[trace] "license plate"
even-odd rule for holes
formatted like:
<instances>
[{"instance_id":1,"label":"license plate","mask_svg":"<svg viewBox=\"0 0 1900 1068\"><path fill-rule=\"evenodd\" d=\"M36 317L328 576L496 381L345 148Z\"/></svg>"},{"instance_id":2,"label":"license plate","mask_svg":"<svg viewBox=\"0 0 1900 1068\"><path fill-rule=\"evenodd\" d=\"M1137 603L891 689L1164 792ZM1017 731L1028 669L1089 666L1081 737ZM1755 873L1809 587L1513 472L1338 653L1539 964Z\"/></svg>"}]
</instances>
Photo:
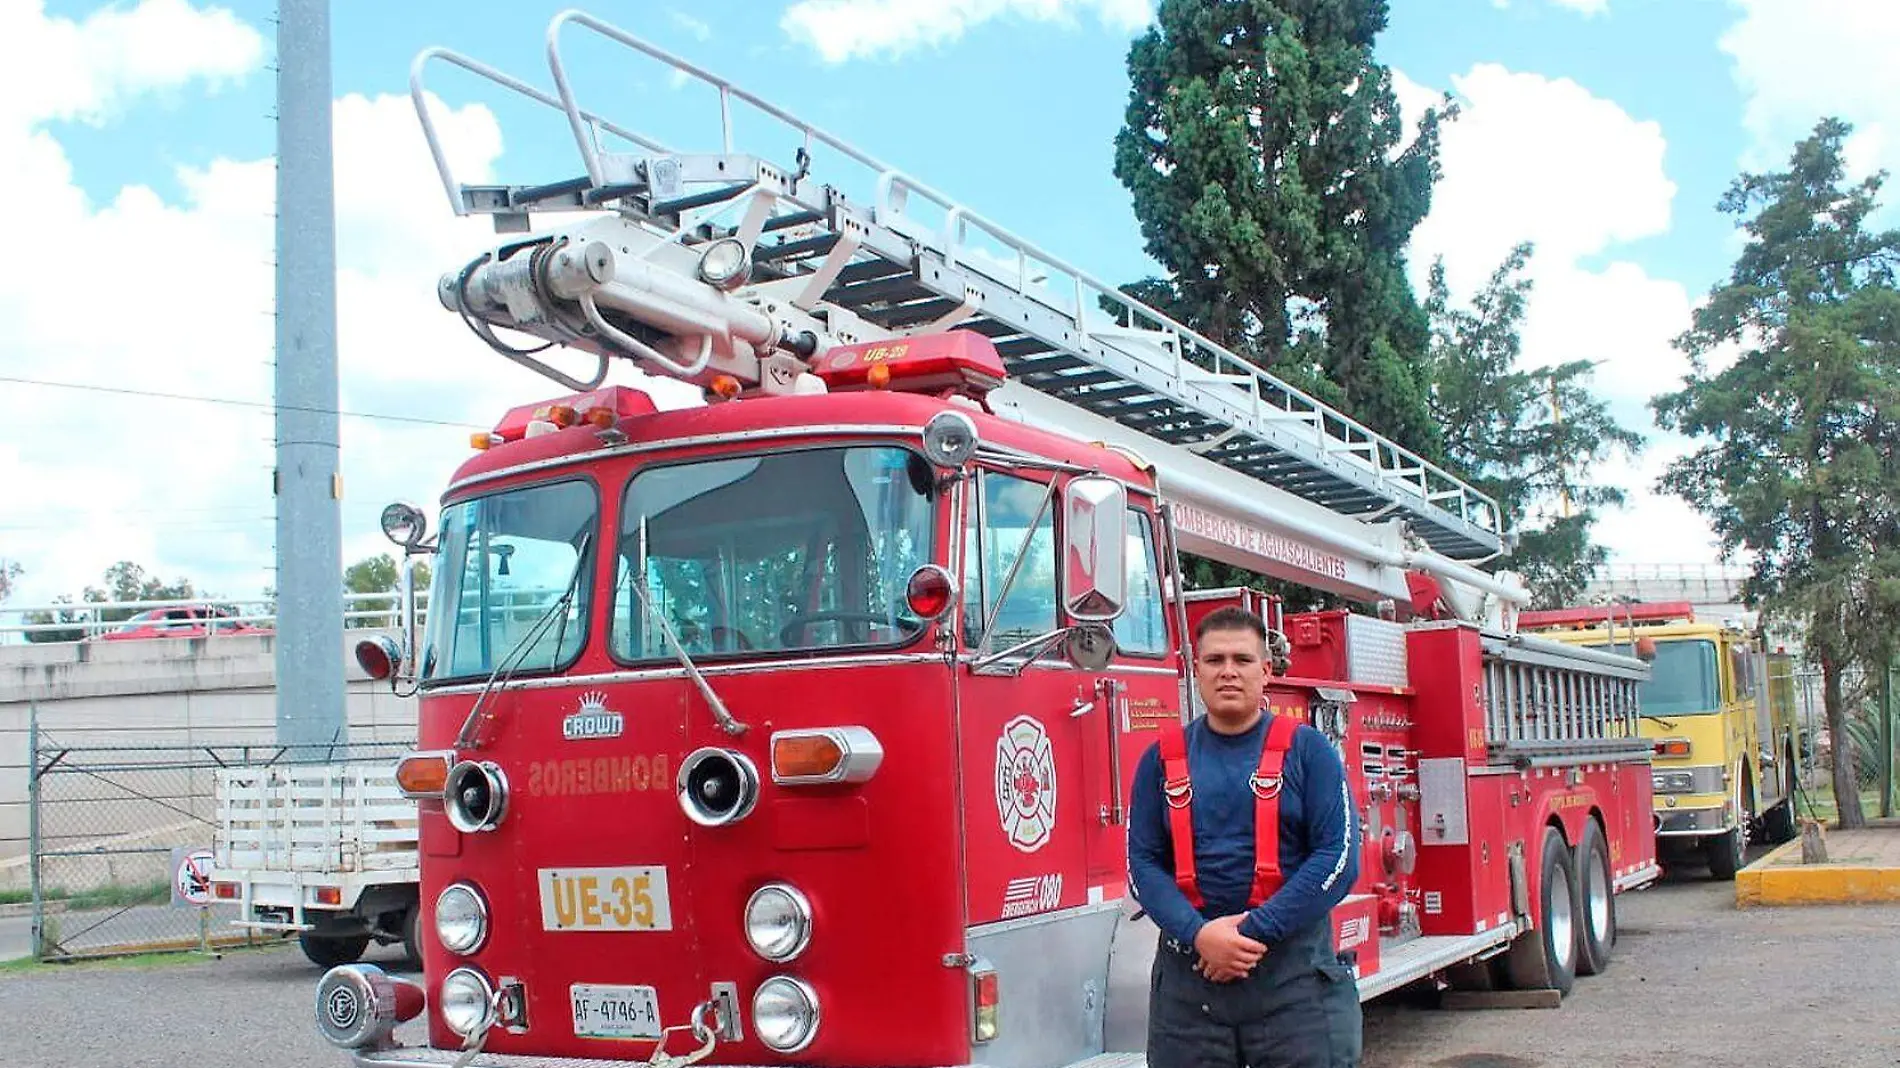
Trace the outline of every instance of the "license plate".
<instances>
[{"instance_id":1,"label":"license plate","mask_svg":"<svg viewBox=\"0 0 1900 1068\"><path fill-rule=\"evenodd\" d=\"M647 986L571 984L570 995L575 1036L583 1037L622 1038L657 1038L661 1034L655 989Z\"/></svg>"},{"instance_id":2,"label":"license plate","mask_svg":"<svg viewBox=\"0 0 1900 1068\"><path fill-rule=\"evenodd\" d=\"M664 866L602 868L539 869L538 878L544 931L671 931L670 904Z\"/></svg>"}]
</instances>

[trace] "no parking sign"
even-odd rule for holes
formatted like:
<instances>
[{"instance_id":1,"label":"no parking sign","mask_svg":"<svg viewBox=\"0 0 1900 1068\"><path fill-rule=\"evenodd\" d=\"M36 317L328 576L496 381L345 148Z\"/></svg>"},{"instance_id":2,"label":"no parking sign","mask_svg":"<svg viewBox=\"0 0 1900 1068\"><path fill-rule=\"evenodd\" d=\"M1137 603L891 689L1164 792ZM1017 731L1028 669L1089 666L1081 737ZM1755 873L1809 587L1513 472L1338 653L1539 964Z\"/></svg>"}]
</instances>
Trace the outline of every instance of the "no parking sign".
<instances>
[{"instance_id":1,"label":"no parking sign","mask_svg":"<svg viewBox=\"0 0 1900 1068\"><path fill-rule=\"evenodd\" d=\"M211 849L178 847L172 850L172 903L174 907L204 907L212 904L213 896L211 877L213 854Z\"/></svg>"}]
</instances>

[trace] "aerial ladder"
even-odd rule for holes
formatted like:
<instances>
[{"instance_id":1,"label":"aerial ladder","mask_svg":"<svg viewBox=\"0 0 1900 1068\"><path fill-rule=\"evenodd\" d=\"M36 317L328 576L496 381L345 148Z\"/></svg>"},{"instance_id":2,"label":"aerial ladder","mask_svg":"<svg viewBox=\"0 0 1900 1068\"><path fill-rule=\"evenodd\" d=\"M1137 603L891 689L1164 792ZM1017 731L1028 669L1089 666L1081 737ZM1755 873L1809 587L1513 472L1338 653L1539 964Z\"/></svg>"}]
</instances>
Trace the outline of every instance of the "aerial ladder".
<instances>
[{"instance_id":1,"label":"aerial ladder","mask_svg":"<svg viewBox=\"0 0 1900 1068\"><path fill-rule=\"evenodd\" d=\"M1497 503L1467 482L898 169L714 74L582 11L555 16L546 33L551 92L446 48L421 52L411 69L411 96L445 193L457 216L490 216L500 241L440 280L440 301L501 354L579 392L602 385L615 358L642 372L697 384L717 398L823 391L811 369L829 348L961 328L991 338L1009 374L985 399L994 413L1128 451L1152 468L1177 524L1179 549L1366 603L1419 604L1509 634L1528 593L1514 575L1480 568L1508 552L1511 539ZM455 175L424 77L433 63L453 65L563 116L583 173L538 185L469 183ZM721 127L708 144L675 148L581 103L586 71L570 67L562 47L571 31L588 31L656 63L676 87L710 87L717 95ZM749 153L736 144L738 107L773 129L770 151ZM827 167L851 169L869 181L869 200L817 177ZM557 345L591 356L591 373L563 371L541 354ZM533 349L503 339L496 327L542 339Z\"/></svg>"}]
</instances>

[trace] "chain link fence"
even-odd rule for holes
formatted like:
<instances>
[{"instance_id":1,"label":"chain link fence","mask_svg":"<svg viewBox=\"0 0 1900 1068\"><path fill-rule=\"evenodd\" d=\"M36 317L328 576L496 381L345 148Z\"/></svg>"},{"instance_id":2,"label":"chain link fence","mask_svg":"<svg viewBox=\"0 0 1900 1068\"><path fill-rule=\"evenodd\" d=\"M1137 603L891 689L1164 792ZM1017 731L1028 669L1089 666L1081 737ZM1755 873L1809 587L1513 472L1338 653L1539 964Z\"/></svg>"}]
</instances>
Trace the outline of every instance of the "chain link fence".
<instances>
[{"instance_id":1,"label":"chain link fence","mask_svg":"<svg viewBox=\"0 0 1900 1068\"><path fill-rule=\"evenodd\" d=\"M1900 697L1900 670L1868 673L1855 666L1842 670L1841 689L1846 708L1846 739L1836 739L1830 730L1825 710L1822 673L1816 668L1803 667L1794 673L1798 720L1804 745L1800 755L1801 785L1806 794L1802 813L1832 820L1835 809L1832 769L1843 745L1851 749L1863 813L1870 818L1891 815L1900 810L1900 783L1896 783L1895 762L1900 746L1900 732L1893 726Z\"/></svg>"},{"instance_id":2,"label":"chain link fence","mask_svg":"<svg viewBox=\"0 0 1900 1068\"><path fill-rule=\"evenodd\" d=\"M239 917L238 903L218 900L210 879L220 816L216 785L219 769L314 763L393 766L410 744L386 741L300 747L258 743L136 746L66 746L40 733L35 722L29 734L30 767L28 797L31 926L25 954L9 944L5 923L0 921L0 959L25 955L44 960L199 950L277 940L284 936L232 926Z\"/></svg>"}]
</instances>

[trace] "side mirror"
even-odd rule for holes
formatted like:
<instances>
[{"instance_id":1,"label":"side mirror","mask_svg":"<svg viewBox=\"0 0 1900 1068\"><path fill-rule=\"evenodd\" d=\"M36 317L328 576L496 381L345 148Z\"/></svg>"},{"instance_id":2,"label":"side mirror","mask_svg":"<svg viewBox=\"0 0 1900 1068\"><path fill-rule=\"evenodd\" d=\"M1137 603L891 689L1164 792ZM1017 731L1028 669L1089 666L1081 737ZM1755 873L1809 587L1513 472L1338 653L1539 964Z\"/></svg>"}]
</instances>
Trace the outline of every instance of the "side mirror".
<instances>
[{"instance_id":1,"label":"side mirror","mask_svg":"<svg viewBox=\"0 0 1900 1068\"><path fill-rule=\"evenodd\" d=\"M1653 662L1657 655L1657 646L1654 639L1645 637L1636 641L1634 651L1638 658L1647 662Z\"/></svg>"},{"instance_id":2,"label":"side mirror","mask_svg":"<svg viewBox=\"0 0 1900 1068\"><path fill-rule=\"evenodd\" d=\"M427 531L427 516L416 506L401 501L386 505L381 514L380 525L384 533L392 542L408 551L415 551L425 539Z\"/></svg>"},{"instance_id":3,"label":"side mirror","mask_svg":"<svg viewBox=\"0 0 1900 1068\"><path fill-rule=\"evenodd\" d=\"M1063 605L1070 617L1081 622L1107 622L1119 617L1126 604L1127 495L1125 487L1114 479L1091 475L1071 479L1064 494L1065 517L1060 574Z\"/></svg>"},{"instance_id":4,"label":"side mirror","mask_svg":"<svg viewBox=\"0 0 1900 1068\"><path fill-rule=\"evenodd\" d=\"M1085 623L1070 629L1064 641L1064 655L1071 665L1081 670L1095 672L1103 671L1112 660L1115 652L1115 642L1111 629L1102 623Z\"/></svg>"}]
</instances>

